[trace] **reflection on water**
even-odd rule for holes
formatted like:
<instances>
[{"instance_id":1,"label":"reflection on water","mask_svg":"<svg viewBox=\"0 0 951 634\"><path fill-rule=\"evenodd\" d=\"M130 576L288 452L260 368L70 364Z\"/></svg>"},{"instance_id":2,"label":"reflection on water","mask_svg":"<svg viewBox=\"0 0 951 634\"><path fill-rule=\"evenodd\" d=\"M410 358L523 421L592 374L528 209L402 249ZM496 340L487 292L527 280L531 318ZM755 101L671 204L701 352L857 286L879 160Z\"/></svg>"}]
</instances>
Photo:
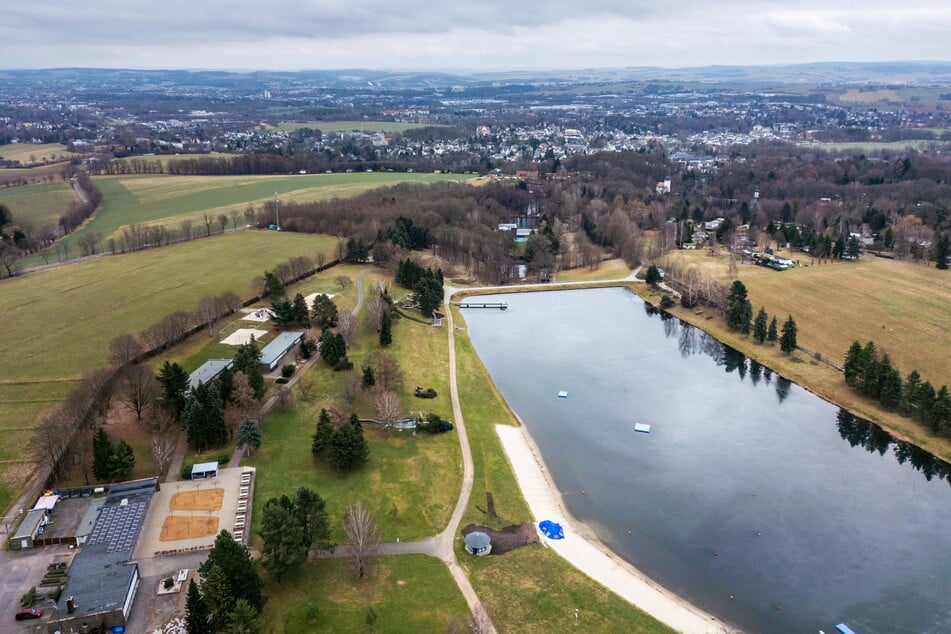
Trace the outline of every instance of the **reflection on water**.
<instances>
[{"instance_id":1,"label":"reflection on water","mask_svg":"<svg viewBox=\"0 0 951 634\"><path fill-rule=\"evenodd\" d=\"M683 358L702 354L709 357L728 374L734 373L742 382L748 375L755 386L763 379L769 384L773 379L773 372L735 349L726 345L704 331L645 302L643 305L646 315L661 319L665 338L677 338L679 352ZM842 438L853 447L859 446L883 457L892 446L894 457L899 464L909 463L929 481L935 477L947 481L951 486L951 465L913 444L896 439L877 424L854 416L844 409L840 409L837 416L837 427ZM775 378L774 388L780 405L788 397L793 383L777 374Z\"/></svg>"},{"instance_id":2,"label":"reflection on water","mask_svg":"<svg viewBox=\"0 0 951 634\"><path fill-rule=\"evenodd\" d=\"M474 345L501 393L523 421L539 448L569 511L617 553L666 587L748 632L815 632L843 621L859 632L951 632L951 491L940 479L949 480L949 465L911 445L896 441L878 427L849 415L690 325L650 307L625 290L603 289L507 295L508 311L467 310L468 330ZM633 433L634 422L652 423L651 434ZM556 398L559 390L568 390L568 399Z\"/></svg>"}]
</instances>

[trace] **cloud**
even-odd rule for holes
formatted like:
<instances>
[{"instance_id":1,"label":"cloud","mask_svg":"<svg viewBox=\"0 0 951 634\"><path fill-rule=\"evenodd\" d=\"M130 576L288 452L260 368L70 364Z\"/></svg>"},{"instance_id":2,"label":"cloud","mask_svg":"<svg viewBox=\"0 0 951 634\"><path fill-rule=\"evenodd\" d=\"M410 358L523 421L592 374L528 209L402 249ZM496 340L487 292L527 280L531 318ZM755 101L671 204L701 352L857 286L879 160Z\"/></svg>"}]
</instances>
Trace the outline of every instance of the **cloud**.
<instances>
[{"instance_id":1,"label":"cloud","mask_svg":"<svg viewBox=\"0 0 951 634\"><path fill-rule=\"evenodd\" d=\"M523 68L650 65L687 66L832 60L951 59L944 35L951 27L951 10L924 0L889 1L867 0L859 11L844 0L725 0L713 3L703 0L682 0L665 3L642 0L554 0L538 3L485 0L479 2L452 0L271 0L166 0L143 9L140 3L115 0L89 2L0 0L0 67L88 66L162 68L280 68Z\"/></svg>"}]
</instances>

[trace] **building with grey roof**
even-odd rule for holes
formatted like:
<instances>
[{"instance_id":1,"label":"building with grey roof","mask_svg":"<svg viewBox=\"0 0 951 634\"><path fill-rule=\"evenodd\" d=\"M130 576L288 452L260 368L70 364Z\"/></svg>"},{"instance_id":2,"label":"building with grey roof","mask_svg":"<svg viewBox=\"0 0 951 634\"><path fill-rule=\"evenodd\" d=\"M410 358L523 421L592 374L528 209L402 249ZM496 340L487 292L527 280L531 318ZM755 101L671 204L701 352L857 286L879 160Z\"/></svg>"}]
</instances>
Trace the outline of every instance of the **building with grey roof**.
<instances>
[{"instance_id":1,"label":"building with grey roof","mask_svg":"<svg viewBox=\"0 0 951 634\"><path fill-rule=\"evenodd\" d=\"M210 359L189 375L189 388L193 389L216 378L227 369L233 367L234 363L232 359Z\"/></svg>"},{"instance_id":2,"label":"building with grey roof","mask_svg":"<svg viewBox=\"0 0 951 634\"><path fill-rule=\"evenodd\" d=\"M268 372L274 370L280 362L283 357L296 345L302 341L305 333L302 331L288 331L281 333L270 342L262 349L259 363L263 371Z\"/></svg>"},{"instance_id":3,"label":"building with grey roof","mask_svg":"<svg viewBox=\"0 0 951 634\"><path fill-rule=\"evenodd\" d=\"M34 547L34 541L42 529L46 522L47 516L47 509L40 508L38 509L32 509L26 512L23 520L14 534L10 539L10 547L15 550L24 549L29 549Z\"/></svg>"},{"instance_id":4,"label":"building with grey roof","mask_svg":"<svg viewBox=\"0 0 951 634\"><path fill-rule=\"evenodd\" d=\"M68 634L125 626L139 582L138 565L129 562L158 482L157 477L113 485L100 510L94 526L84 545L71 564L66 584L48 623L48 632Z\"/></svg>"}]
</instances>

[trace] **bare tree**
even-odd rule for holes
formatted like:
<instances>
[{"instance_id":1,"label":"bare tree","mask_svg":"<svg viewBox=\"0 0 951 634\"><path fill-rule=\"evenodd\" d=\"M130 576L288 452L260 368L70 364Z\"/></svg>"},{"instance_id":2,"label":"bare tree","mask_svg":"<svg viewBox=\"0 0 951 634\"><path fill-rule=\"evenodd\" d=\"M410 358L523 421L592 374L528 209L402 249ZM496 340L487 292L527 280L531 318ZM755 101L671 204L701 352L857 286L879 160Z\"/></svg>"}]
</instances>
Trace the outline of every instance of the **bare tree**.
<instances>
[{"instance_id":1,"label":"bare tree","mask_svg":"<svg viewBox=\"0 0 951 634\"><path fill-rule=\"evenodd\" d=\"M355 344L358 327L358 323L352 311L348 310L343 310L338 312L337 319L337 331L343 338L348 348L350 348Z\"/></svg>"},{"instance_id":2,"label":"bare tree","mask_svg":"<svg viewBox=\"0 0 951 634\"><path fill-rule=\"evenodd\" d=\"M182 238L185 240L190 240L192 236L192 230L194 222L192 219L187 218L181 221L180 226L182 234Z\"/></svg>"},{"instance_id":3,"label":"bare tree","mask_svg":"<svg viewBox=\"0 0 951 634\"><path fill-rule=\"evenodd\" d=\"M220 304L219 298L213 297L205 297L200 301L197 313L201 321L208 329L209 337L213 336L212 327L219 317L224 312L223 308Z\"/></svg>"},{"instance_id":4,"label":"bare tree","mask_svg":"<svg viewBox=\"0 0 951 634\"><path fill-rule=\"evenodd\" d=\"M218 215L217 220L220 227L220 232L222 233L227 229L228 219L226 215L222 213Z\"/></svg>"},{"instance_id":5,"label":"bare tree","mask_svg":"<svg viewBox=\"0 0 951 634\"><path fill-rule=\"evenodd\" d=\"M239 218L241 214L235 209L230 211L230 216L232 220L233 228L236 232L237 228L237 223Z\"/></svg>"},{"instance_id":6,"label":"bare tree","mask_svg":"<svg viewBox=\"0 0 951 634\"><path fill-rule=\"evenodd\" d=\"M141 341L133 335L129 334L124 334L116 337L111 340L109 344L109 357L112 364L119 367L123 366L133 361L145 352L144 347Z\"/></svg>"},{"instance_id":7,"label":"bare tree","mask_svg":"<svg viewBox=\"0 0 951 634\"><path fill-rule=\"evenodd\" d=\"M375 400L375 408L378 421L391 428L402 416L402 406L399 397L393 392L387 390L378 394Z\"/></svg>"},{"instance_id":8,"label":"bare tree","mask_svg":"<svg viewBox=\"0 0 951 634\"><path fill-rule=\"evenodd\" d=\"M259 403L255 398L253 390L245 374L239 371L234 374L233 385L229 402L225 414L231 437L235 434L239 425L246 419L259 420Z\"/></svg>"},{"instance_id":9,"label":"bare tree","mask_svg":"<svg viewBox=\"0 0 951 634\"><path fill-rule=\"evenodd\" d=\"M119 384L118 397L120 401L136 414L137 420L141 420L143 411L155 400L159 393L159 384L147 365L136 364L128 367L122 374Z\"/></svg>"},{"instance_id":10,"label":"bare tree","mask_svg":"<svg viewBox=\"0 0 951 634\"><path fill-rule=\"evenodd\" d=\"M323 267L326 261L326 253L323 251L319 251L315 257L316 268L319 269Z\"/></svg>"},{"instance_id":11,"label":"bare tree","mask_svg":"<svg viewBox=\"0 0 951 634\"><path fill-rule=\"evenodd\" d=\"M222 308L229 313L233 313L242 308L243 304L239 296L235 293L231 291L227 291L219 297L219 302Z\"/></svg>"},{"instance_id":12,"label":"bare tree","mask_svg":"<svg viewBox=\"0 0 951 634\"><path fill-rule=\"evenodd\" d=\"M37 454L37 461L41 464L46 464L50 467L52 475L57 479L63 475L66 468L61 459L69 444L71 437L69 431L69 425L60 408L45 413L41 416L34 430L30 445Z\"/></svg>"},{"instance_id":13,"label":"bare tree","mask_svg":"<svg viewBox=\"0 0 951 634\"><path fill-rule=\"evenodd\" d=\"M395 359L389 353L377 350L366 358L367 364L373 368L376 384L385 390L398 390L402 386L403 380L403 373Z\"/></svg>"},{"instance_id":14,"label":"bare tree","mask_svg":"<svg viewBox=\"0 0 951 634\"><path fill-rule=\"evenodd\" d=\"M202 219L206 227L206 236L211 236L211 227L213 220L211 215L207 212L203 212Z\"/></svg>"},{"instance_id":15,"label":"bare tree","mask_svg":"<svg viewBox=\"0 0 951 634\"><path fill-rule=\"evenodd\" d=\"M340 391L341 395L346 403L352 407L362 390L362 378L355 373L347 373L348 376L344 379Z\"/></svg>"},{"instance_id":16,"label":"bare tree","mask_svg":"<svg viewBox=\"0 0 951 634\"><path fill-rule=\"evenodd\" d=\"M290 389L284 385L278 386L275 391L275 395L278 405L282 411L285 411L293 405L293 395Z\"/></svg>"},{"instance_id":17,"label":"bare tree","mask_svg":"<svg viewBox=\"0 0 951 634\"><path fill-rule=\"evenodd\" d=\"M368 574L375 558L382 553L379 528L369 511L363 505L361 501L348 506L343 527L351 545L354 569L361 578Z\"/></svg>"},{"instance_id":18,"label":"bare tree","mask_svg":"<svg viewBox=\"0 0 951 634\"><path fill-rule=\"evenodd\" d=\"M335 278L337 284L341 290L346 290L353 285L352 281L349 277L344 275L340 275Z\"/></svg>"},{"instance_id":19,"label":"bare tree","mask_svg":"<svg viewBox=\"0 0 951 634\"><path fill-rule=\"evenodd\" d=\"M307 371L303 376L300 377L296 383L297 388L300 395L305 401L309 401L317 387L317 380L315 374Z\"/></svg>"},{"instance_id":20,"label":"bare tree","mask_svg":"<svg viewBox=\"0 0 951 634\"><path fill-rule=\"evenodd\" d=\"M165 470L171 462L175 451L175 442L168 436L164 435L162 436L153 436L150 441L150 445L153 461L156 466L159 475L163 474Z\"/></svg>"}]
</instances>

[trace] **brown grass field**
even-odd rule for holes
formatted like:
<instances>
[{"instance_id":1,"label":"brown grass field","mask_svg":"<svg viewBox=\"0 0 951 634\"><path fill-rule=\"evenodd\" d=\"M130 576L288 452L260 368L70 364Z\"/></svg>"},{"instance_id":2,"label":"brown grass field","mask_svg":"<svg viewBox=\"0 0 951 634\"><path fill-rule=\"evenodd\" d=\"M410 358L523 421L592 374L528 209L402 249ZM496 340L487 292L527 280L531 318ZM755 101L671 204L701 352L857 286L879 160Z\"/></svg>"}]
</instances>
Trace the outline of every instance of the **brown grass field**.
<instances>
[{"instance_id":1,"label":"brown grass field","mask_svg":"<svg viewBox=\"0 0 951 634\"><path fill-rule=\"evenodd\" d=\"M224 496L224 489L220 488L214 488L195 491L189 491L177 493L172 496L169 505L169 509L176 511L218 511L222 508L222 504Z\"/></svg>"},{"instance_id":2,"label":"brown grass field","mask_svg":"<svg viewBox=\"0 0 951 634\"><path fill-rule=\"evenodd\" d=\"M160 537L160 542L165 542L206 537L217 534L219 521L217 517L211 516L167 516L164 521Z\"/></svg>"}]
</instances>

